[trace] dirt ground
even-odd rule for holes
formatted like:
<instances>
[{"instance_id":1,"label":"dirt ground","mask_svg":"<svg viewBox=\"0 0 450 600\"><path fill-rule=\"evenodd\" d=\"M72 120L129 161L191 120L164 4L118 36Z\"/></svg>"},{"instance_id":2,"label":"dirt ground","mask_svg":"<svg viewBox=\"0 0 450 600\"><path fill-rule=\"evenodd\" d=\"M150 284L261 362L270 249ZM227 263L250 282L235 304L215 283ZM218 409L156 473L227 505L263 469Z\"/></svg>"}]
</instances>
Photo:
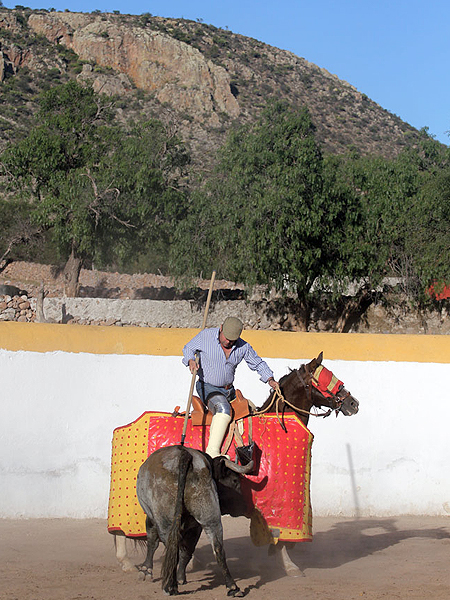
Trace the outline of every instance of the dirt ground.
<instances>
[{"instance_id":1,"label":"dirt ground","mask_svg":"<svg viewBox=\"0 0 450 600\"><path fill-rule=\"evenodd\" d=\"M171 277L148 273L122 274L115 272L105 272L87 269L81 269L79 280L80 287L79 292L79 297L92 297L116 299L143 299L168 300L188 298L192 298L193 289L189 289L185 294L175 289L175 280ZM50 265L20 261L13 261L0 271L0 284L4 283L16 286L27 291L29 296L36 297L40 288L44 285L46 297L62 297L64 293L64 278L62 270ZM214 285L216 296L220 291L224 298L235 299L240 297L244 286L229 281L216 279ZM199 290L209 290L210 279L197 279L192 285Z\"/></svg>"},{"instance_id":2,"label":"dirt ground","mask_svg":"<svg viewBox=\"0 0 450 600\"><path fill-rule=\"evenodd\" d=\"M302 571L302 576L294 578L284 576L267 552L267 547L255 548L248 537L248 520L224 517L225 545L230 570L239 586L248 596L262 600L297 598L304 600L401 599L417 599L448 600L450 596L450 517L406 517L359 519L329 518L314 518L314 542L297 544L290 555ZM162 549L157 550L154 581L140 581L137 574L122 572L115 559L113 536L107 532L105 520L32 519L28 520L0 520L0 600L145 600L164 597L159 577ZM196 554L202 566L188 573L188 585L180 587L180 594L196 600L214 600L226 597L226 591L206 538L202 535ZM144 555L130 544L134 562L141 562Z\"/></svg>"}]
</instances>

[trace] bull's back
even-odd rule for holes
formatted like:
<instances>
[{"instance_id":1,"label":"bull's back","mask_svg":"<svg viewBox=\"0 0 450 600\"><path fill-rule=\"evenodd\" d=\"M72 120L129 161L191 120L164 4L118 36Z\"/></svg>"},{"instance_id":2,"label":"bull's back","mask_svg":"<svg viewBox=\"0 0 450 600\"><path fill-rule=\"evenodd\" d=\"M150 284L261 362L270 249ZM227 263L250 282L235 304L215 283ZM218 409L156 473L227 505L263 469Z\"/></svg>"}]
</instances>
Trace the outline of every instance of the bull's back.
<instances>
[{"instance_id":1,"label":"bull's back","mask_svg":"<svg viewBox=\"0 0 450 600\"><path fill-rule=\"evenodd\" d=\"M162 448L150 455L140 468L138 473L136 485L136 492L139 502L146 514L152 518L157 523L158 519L158 515L162 514L166 518L173 518L173 512L177 488L177 470L175 457L166 457L167 452L163 452L168 448Z\"/></svg>"},{"instance_id":2,"label":"bull's back","mask_svg":"<svg viewBox=\"0 0 450 600\"><path fill-rule=\"evenodd\" d=\"M151 517L158 528L165 529L174 517L174 512L178 489L178 476L183 453L189 453L193 459L187 472L183 499L185 508L200 524L211 514L220 514L219 502L216 487L211 475L208 459L200 451L180 446L170 446L158 449L148 457L139 470L136 489L138 499L146 514Z\"/></svg>"}]
</instances>

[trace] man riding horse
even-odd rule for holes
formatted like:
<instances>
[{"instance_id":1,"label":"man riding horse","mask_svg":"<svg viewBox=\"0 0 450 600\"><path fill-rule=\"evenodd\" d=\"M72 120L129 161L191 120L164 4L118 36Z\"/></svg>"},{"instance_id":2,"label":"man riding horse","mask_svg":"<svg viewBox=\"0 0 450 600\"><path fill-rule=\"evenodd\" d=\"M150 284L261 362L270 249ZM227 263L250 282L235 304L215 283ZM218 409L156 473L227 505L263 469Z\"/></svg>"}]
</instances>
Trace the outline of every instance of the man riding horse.
<instances>
[{"instance_id":1,"label":"man riding horse","mask_svg":"<svg viewBox=\"0 0 450 600\"><path fill-rule=\"evenodd\" d=\"M242 321L235 317L227 317L220 328L214 328L204 329L188 342L183 349L183 364L189 367L191 374L197 373L199 378L196 384L197 391L201 399L213 415L210 430L210 435L206 453L213 458L220 455L222 443L231 418L231 408L230 403L235 397L234 381L235 371L239 363L244 360L250 368L259 374L261 381L269 384L274 390L278 385L269 366L260 358L251 345L240 337L243 327Z\"/></svg>"}]
</instances>

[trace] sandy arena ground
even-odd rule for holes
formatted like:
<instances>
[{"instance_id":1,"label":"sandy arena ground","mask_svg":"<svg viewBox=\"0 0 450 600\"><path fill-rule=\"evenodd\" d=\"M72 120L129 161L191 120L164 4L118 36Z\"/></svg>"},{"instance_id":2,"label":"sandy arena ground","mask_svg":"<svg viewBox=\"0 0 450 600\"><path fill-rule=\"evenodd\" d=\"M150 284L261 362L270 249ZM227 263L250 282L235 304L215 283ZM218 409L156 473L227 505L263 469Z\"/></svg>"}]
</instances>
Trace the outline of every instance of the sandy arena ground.
<instances>
[{"instance_id":1,"label":"sandy arena ground","mask_svg":"<svg viewBox=\"0 0 450 600\"><path fill-rule=\"evenodd\" d=\"M314 518L314 543L298 544L290 555L303 572L303 577L287 578L274 564L273 557L268 556L267 547L255 548L248 537L248 520L224 517L225 543L229 567L239 586L248 596L260 600L288 599L317 600L387 599L448 600L450 595L450 518L426 517L373 518L369 519ZM106 522L102 520L35 519L29 520L0 520L0 600L145 600L164 597L159 578L162 550L157 550L154 582L140 581L137 574L122 572L115 561L113 538L106 530ZM181 595L197 600L214 600L226 597L226 591L208 543L202 534L196 555L203 566L188 573L188 585L179 588ZM133 561L142 562L142 552L134 550Z\"/></svg>"}]
</instances>

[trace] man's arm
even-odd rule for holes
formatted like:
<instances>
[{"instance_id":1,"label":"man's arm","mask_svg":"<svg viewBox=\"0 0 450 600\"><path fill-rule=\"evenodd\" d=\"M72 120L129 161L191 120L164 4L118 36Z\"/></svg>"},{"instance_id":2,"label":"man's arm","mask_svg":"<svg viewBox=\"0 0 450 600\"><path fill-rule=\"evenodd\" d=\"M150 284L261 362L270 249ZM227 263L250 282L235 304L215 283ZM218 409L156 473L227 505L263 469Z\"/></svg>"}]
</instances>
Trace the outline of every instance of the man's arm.
<instances>
[{"instance_id":1,"label":"man's arm","mask_svg":"<svg viewBox=\"0 0 450 600\"><path fill-rule=\"evenodd\" d=\"M188 342L186 344L183 348L183 357L182 362L185 366L189 366L189 361L194 360L195 362L195 355L198 350L199 342L198 338L200 334L198 334Z\"/></svg>"},{"instance_id":2,"label":"man's arm","mask_svg":"<svg viewBox=\"0 0 450 600\"><path fill-rule=\"evenodd\" d=\"M198 370L198 365L196 357L197 353L201 352L203 348L204 332L206 330L202 330L188 342L183 348L183 356L182 363L186 366L188 366L192 374Z\"/></svg>"},{"instance_id":3,"label":"man's arm","mask_svg":"<svg viewBox=\"0 0 450 600\"><path fill-rule=\"evenodd\" d=\"M245 354L244 359L251 370L256 371L259 375L262 382L270 384L270 387L275 388L278 386L278 382L274 378L273 373L265 361L261 359L254 349L247 342L247 349Z\"/></svg>"}]
</instances>

